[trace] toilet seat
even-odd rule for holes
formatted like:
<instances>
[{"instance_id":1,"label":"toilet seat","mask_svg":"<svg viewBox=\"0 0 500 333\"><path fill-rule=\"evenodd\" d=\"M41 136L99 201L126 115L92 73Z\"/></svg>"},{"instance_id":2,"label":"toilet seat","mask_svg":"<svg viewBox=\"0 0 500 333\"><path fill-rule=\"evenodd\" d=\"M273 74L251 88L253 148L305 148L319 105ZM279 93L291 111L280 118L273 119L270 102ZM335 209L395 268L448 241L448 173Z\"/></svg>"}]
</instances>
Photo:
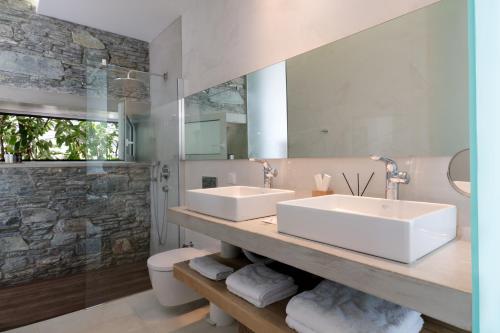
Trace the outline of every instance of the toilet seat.
<instances>
[{"instance_id":1,"label":"toilet seat","mask_svg":"<svg viewBox=\"0 0 500 333\"><path fill-rule=\"evenodd\" d=\"M148 268L155 271L164 272L169 272L173 270L173 266L174 264L192 259L196 257L204 256L210 254L210 252L189 247L187 248L181 248L168 251L156 254L152 256L147 260L147 264Z\"/></svg>"}]
</instances>

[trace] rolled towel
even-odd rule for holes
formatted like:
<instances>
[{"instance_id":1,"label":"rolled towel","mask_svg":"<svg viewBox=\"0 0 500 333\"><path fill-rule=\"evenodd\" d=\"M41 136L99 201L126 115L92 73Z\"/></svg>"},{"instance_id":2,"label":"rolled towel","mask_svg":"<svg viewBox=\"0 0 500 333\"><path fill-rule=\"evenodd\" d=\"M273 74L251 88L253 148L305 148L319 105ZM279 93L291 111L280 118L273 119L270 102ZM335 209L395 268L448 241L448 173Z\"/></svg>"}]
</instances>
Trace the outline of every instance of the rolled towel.
<instances>
[{"instance_id":1,"label":"rolled towel","mask_svg":"<svg viewBox=\"0 0 500 333\"><path fill-rule=\"evenodd\" d=\"M291 277L277 272L269 268L263 264L252 264L244 267L231 275L227 278L226 283L229 291L243 298L258 307L264 307L275 302L288 297L296 293L298 287L295 285L294 281Z\"/></svg>"},{"instance_id":2,"label":"rolled towel","mask_svg":"<svg viewBox=\"0 0 500 333\"><path fill-rule=\"evenodd\" d=\"M351 288L324 279L314 290L304 292L292 298L286 308L287 315L304 326L317 333L329 332L356 333L362 332L379 333L416 333L420 331L423 325L423 321L419 313Z\"/></svg>"},{"instance_id":3,"label":"rolled towel","mask_svg":"<svg viewBox=\"0 0 500 333\"><path fill-rule=\"evenodd\" d=\"M195 258L190 260L189 267L196 271L202 275L210 279L218 281L226 279L228 276L234 272L233 268L222 264L217 261L213 258L209 256Z\"/></svg>"}]
</instances>

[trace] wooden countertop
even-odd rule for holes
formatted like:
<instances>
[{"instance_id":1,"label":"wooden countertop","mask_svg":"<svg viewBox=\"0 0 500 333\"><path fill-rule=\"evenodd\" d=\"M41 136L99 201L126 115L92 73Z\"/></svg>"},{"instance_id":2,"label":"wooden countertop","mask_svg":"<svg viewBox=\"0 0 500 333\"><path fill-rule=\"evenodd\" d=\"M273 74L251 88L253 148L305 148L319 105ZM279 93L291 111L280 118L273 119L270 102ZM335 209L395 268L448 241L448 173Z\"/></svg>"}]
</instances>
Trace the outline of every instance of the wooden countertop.
<instances>
[{"instance_id":1,"label":"wooden countertop","mask_svg":"<svg viewBox=\"0 0 500 333\"><path fill-rule=\"evenodd\" d=\"M421 312L426 315L466 330L471 330L472 277L471 264L470 243L465 241L453 241L412 264L404 264L288 235L278 233L276 225L264 222L260 219L241 222L233 222L193 212L183 207L169 209L169 222L173 223L274 259L327 279L335 281Z\"/></svg>"}]
</instances>

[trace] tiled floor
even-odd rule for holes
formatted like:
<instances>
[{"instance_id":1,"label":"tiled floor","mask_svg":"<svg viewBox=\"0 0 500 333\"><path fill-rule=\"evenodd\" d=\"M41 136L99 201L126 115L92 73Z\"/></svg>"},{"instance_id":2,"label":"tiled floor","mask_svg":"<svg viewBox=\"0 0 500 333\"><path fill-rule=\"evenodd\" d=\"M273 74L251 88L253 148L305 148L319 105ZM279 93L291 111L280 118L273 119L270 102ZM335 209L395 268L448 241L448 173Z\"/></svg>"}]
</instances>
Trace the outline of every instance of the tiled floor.
<instances>
[{"instance_id":1,"label":"tiled floor","mask_svg":"<svg viewBox=\"0 0 500 333\"><path fill-rule=\"evenodd\" d=\"M220 328L210 326L205 320L208 310L208 305L201 303L184 306L174 309L166 309L158 303L152 291L144 292L90 308L65 315L31 325L8 331L10 333L92 333L165 333L169 332L184 333L234 333L238 331L236 325Z\"/></svg>"}]
</instances>

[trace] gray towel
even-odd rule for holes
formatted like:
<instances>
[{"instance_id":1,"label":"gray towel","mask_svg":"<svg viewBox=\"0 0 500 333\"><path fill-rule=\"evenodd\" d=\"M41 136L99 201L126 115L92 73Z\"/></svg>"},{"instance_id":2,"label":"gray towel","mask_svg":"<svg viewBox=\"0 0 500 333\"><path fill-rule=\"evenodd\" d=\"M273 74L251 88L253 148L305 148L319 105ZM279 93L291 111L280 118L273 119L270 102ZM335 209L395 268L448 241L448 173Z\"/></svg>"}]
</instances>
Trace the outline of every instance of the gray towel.
<instances>
[{"instance_id":1,"label":"gray towel","mask_svg":"<svg viewBox=\"0 0 500 333\"><path fill-rule=\"evenodd\" d=\"M312 290L304 292L293 297L287 305L286 312L289 317L288 324L299 332L312 332L321 333L332 332L331 328L335 327L337 332L350 333L368 332L373 333L420 333L423 323L420 313L389 302L331 281L325 280Z\"/></svg>"}]
</instances>

